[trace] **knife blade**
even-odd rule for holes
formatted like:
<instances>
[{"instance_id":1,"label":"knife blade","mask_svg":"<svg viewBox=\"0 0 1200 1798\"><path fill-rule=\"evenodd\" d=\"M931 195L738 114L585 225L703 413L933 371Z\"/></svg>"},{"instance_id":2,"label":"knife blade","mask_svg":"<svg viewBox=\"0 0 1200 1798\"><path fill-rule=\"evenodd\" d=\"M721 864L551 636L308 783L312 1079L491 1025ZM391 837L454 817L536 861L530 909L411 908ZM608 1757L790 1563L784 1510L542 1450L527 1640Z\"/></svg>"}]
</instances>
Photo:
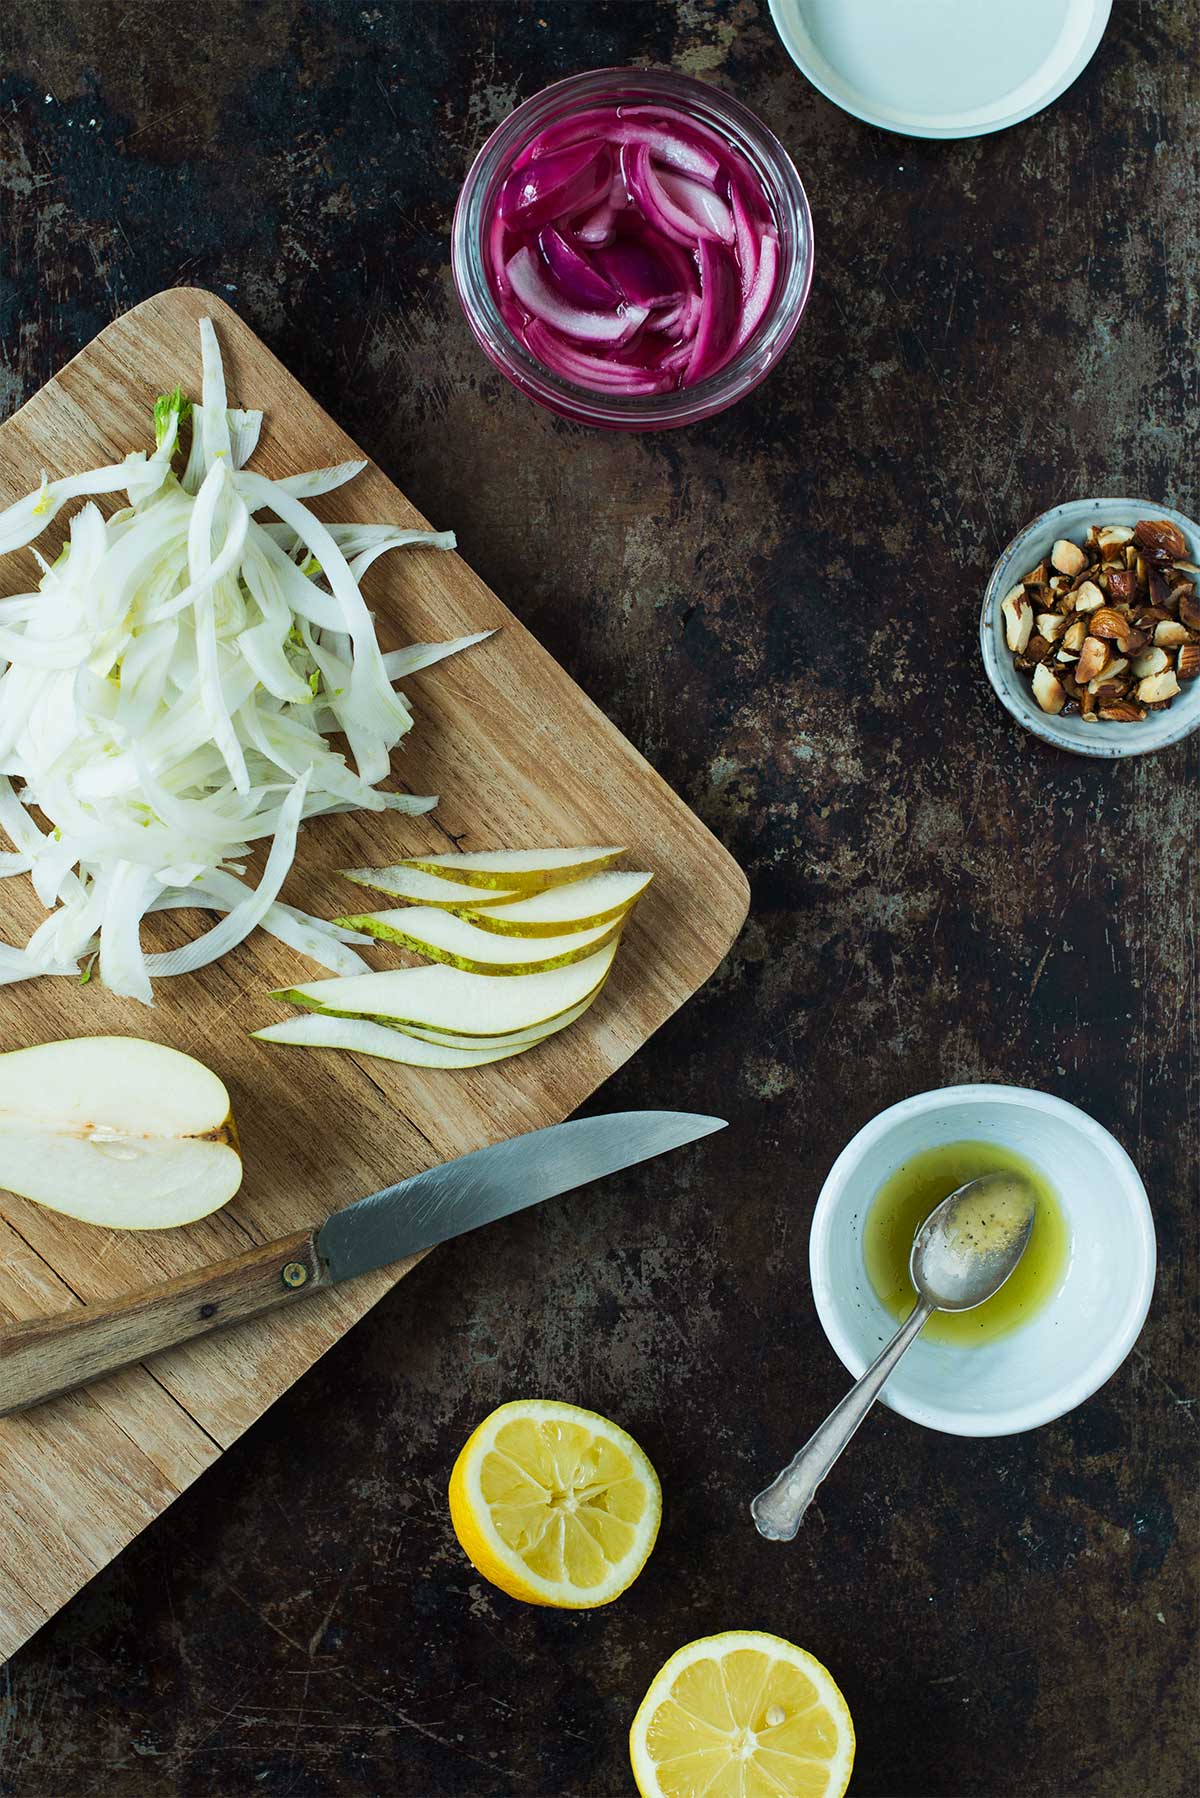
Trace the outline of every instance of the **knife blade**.
<instances>
[{"instance_id":1,"label":"knife blade","mask_svg":"<svg viewBox=\"0 0 1200 1798\"><path fill-rule=\"evenodd\" d=\"M521 1135L443 1163L349 1205L321 1225L108 1304L31 1320L0 1335L0 1418L196 1337L250 1318L431 1247L450 1238L724 1128L725 1120L698 1114L644 1110L569 1121Z\"/></svg>"},{"instance_id":2,"label":"knife blade","mask_svg":"<svg viewBox=\"0 0 1200 1798\"><path fill-rule=\"evenodd\" d=\"M434 1167L362 1199L334 1214L317 1233L317 1250L332 1282L353 1278L483 1225L725 1128L725 1120L698 1114L664 1111L631 1111L573 1120L511 1138Z\"/></svg>"}]
</instances>

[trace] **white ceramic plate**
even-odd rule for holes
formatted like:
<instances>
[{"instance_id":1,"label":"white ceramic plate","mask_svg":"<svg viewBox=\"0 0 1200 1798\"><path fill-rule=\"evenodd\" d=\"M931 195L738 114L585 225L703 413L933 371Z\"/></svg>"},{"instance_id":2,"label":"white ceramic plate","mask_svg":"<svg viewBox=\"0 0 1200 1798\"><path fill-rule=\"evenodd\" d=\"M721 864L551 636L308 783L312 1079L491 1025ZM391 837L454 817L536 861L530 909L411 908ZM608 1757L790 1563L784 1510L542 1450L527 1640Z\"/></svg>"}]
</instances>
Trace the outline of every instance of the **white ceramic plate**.
<instances>
[{"instance_id":1,"label":"white ceramic plate","mask_svg":"<svg viewBox=\"0 0 1200 1798\"><path fill-rule=\"evenodd\" d=\"M980 645L986 673L1001 703L1018 722L1041 739L1071 753L1111 760L1156 751L1177 742L1200 727L1200 680L1182 683L1180 694L1164 710L1152 712L1141 722L1085 724L1078 716L1054 716L1043 711L1034 699L1031 679L1017 670L1005 639L1000 602L1021 577L1049 555L1056 539L1067 538L1082 544L1091 525L1108 523L1131 527L1144 518L1167 518L1182 531L1192 562L1200 562L1200 527L1188 517L1158 502L1128 498L1100 498L1067 502L1041 515L1016 536L996 562L985 591L980 620Z\"/></svg>"},{"instance_id":2,"label":"white ceramic plate","mask_svg":"<svg viewBox=\"0 0 1200 1798\"><path fill-rule=\"evenodd\" d=\"M946 1088L912 1097L884 1111L858 1132L834 1163L820 1193L810 1231L810 1267L814 1300L825 1334L852 1377L859 1377L899 1326L874 1295L861 1247L864 1219L881 1184L912 1155L942 1143L983 1140L1019 1151L1049 1179L1063 1208L1071 1238L1068 1265L1057 1291L1031 1319L1004 1337L969 1348L919 1338L896 1369L881 1395L884 1404L920 1425L959 1436L994 1437L1037 1428L1079 1406L1118 1369L1138 1337L1153 1293L1156 1262L1155 1231L1145 1189L1129 1156L1103 1126L1074 1106L1052 1095L1012 1086L980 1084Z\"/></svg>"},{"instance_id":3,"label":"white ceramic plate","mask_svg":"<svg viewBox=\"0 0 1200 1798\"><path fill-rule=\"evenodd\" d=\"M838 106L867 122L910 137L961 138L998 131L1030 117L1051 103L1077 78L1096 52L1109 17L1112 0L769 0L772 17L789 55L812 83Z\"/></svg>"}]
</instances>

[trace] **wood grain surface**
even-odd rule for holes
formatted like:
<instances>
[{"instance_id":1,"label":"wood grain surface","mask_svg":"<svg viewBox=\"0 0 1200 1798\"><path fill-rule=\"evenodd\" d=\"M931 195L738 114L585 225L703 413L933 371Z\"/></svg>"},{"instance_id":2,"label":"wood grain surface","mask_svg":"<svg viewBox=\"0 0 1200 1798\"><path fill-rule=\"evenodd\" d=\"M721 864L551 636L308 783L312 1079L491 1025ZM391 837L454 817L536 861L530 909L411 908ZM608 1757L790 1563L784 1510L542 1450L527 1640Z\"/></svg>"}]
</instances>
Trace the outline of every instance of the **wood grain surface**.
<instances>
[{"instance_id":1,"label":"wood grain surface","mask_svg":"<svg viewBox=\"0 0 1200 1798\"><path fill-rule=\"evenodd\" d=\"M267 992L323 971L261 934L214 967L159 985L153 1009L68 980L41 980L0 990L0 1051L79 1034L132 1033L199 1055L228 1083L247 1164L244 1187L228 1208L190 1227L160 1234L106 1232L0 1193L0 1322L20 1321L116 1297L312 1226L345 1202L433 1163L566 1116L710 976L736 935L749 903L745 878L727 851L458 557L420 549L380 559L364 583L385 649L497 627L488 643L404 683L417 723L392 764L404 789L441 796L429 817L337 816L308 824L283 898L329 917L345 909L349 891L337 870L429 850L608 841L628 845L628 865L655 871L601 1000L572 1029L515 1061L454 1074L254 1043L247 1032L283 1014ZM0 1424L0 1656L9 1654L156 1516L411 1266L410 1262L310 1299L301 1307L171 1350L167 1355ZM220 299L181 288L150 298L111 325L0 429L0 503L7 504L39 481L112 460L153 440L149 412L159 391L199 392L198 318L214 317L225 355L230 404L263 408L267 420L254 464L273 477L357 455L355 446ZM316 504L326 519L423 523L378 467L369 465L355 482ZM24 876L0 884L0 936L21 944L44 914ZM180 912L150 921L146 941L169 947L211 920ZM0 560L1 591L17 591L36 577L28 552ZM402 965L399 952L370 950L375 967ZM657 1095L662 1105L688 1105L686 1090Z\"/></svg>"},{"instance_id":2,"label":"wood grain surface","mask_svg":"<svg viewBox=\"0 0 1200 1798\"><path fill-rule=\"evenodd\" d=\"M133 1291L110 1302L38 1316L0 1332L0 1418L38 1404L158 1354L181 1343L308 1298L331 1282L318 1252L316 1230L302 1230L212 1266L195 1269L157 1286Z\"/></svg>"}]
</instances>

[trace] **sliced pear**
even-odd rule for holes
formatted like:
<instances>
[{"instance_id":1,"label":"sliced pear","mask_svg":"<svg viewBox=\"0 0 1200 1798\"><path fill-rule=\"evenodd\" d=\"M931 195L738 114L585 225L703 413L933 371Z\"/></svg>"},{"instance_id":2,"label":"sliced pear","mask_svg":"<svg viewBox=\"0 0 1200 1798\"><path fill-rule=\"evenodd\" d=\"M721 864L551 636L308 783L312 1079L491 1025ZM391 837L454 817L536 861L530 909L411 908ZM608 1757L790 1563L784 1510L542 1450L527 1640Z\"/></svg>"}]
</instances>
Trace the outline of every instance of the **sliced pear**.
<instances>
[{"instance_id":1,"label":"sliced pear","mask_svg":"<svg viewBox=\"0 0 1200 1798\"><path fill-rule=\"evenodd\" d=\"M350 1017L359 1017L477 1039L547 1026L592 993L606 976L616 955L617 937L583 961L507 981L439 966L322 979L278 991L271 996L314 1010Z\"/></svg>"},{"instance_id":2,"label":"sliced pear","mask_svg":"<svg viewBox=\"0 0 1200 1798\"><path fill-rule=\"evenodd\" d=\"M192 1057L158 1044L129 1037L97 1036L49 1043L0 1055L0 1181L15 1193L81 1221L120 1229L162 1229L190 1223L220 1208L239 1190L243 1169L227 1090L217 1076Z\"/></svg>"},{"instance_id":3,"label":"sliced pear","mask_svg":"<svg viewBox=\"0 0 1200 1798\"><path fill-rule=\"evenodd\" d=\"M561 849L473 852L453 852L403 860L399 866L427 873L434 877L485 889L516 888L521 893L531 893L598 873L612 864L626 851L621 847L578 847Z\"/></svg>"},{"instance_id":4,"label":"sliced pear","mask_svg":"<svg viewBox=\"0 0 1200 1798\"><path fill-rule=\"evenodd\" d=\"M610 871L544 890L532 896L497 905L490 899L484 907L464 906L460 913L481 929L501 935L531 938L548 938L560 933L585 931L624 918L652 881L652 874Z\"/></svg>"},{"instance_id":5,"label":"sliced pear","mask_svg":"<svg viewBox=\"0 0 1200 1798\"><path fill-rule=\"evenodd\" d=\"M585 959L620 931L622 919L581 931L533 940L487 933L462 916L432 907L413 907L337 918L334 923L401 946L421 956L467 972L505 976L523 976L563 966Z\"/></svg>"},{"instance_id":6,"label":"sliced pear","mask_svg":"<svg viewBox=\"0 0 1200 1798\"><path fill-rule=\"evenodd\" d=\"M498 905L523 896L519 891L506 889L487 892L480 888L441 878L404 865L342 870L344 877L362 886L384 892L410 905L433 905L450 909L469 904L476 908Z\"/></svg>"},{"instance_id":7,"label":"sliced pear","mask_svg":"<svg viewBox=\"0 0 1200 1798\"><path fill-rule=\"evenodd\" d=\"M362 1018L310 1012L302 1016L273 1025L253 1033L256 1038L269 1043L348 1050L413 1066L450 1070L471 1068L511 1057L535 1046L539 1038L511 1046L466 1049L420 1040L406 1032Z\"/></svg>"},{"instance_id":8,"label":"sliced pear","mask_svg":"<svg viewBox=\"0 0 1200 1798\"><path fill-rule=\"evenodd\" d=\"M428 1030L422 1026L389 1024L383 1027L395 1029L422 1040L465 1049L477 1048L485 1044L500 1049L531 1046L568 1027L586 1012L595 1001L601 989L603 983L576 1006L572 1007L547 1024L539 1024L528 1030L489 1036L485 1038Z\"/></svg>"}]
</instances>

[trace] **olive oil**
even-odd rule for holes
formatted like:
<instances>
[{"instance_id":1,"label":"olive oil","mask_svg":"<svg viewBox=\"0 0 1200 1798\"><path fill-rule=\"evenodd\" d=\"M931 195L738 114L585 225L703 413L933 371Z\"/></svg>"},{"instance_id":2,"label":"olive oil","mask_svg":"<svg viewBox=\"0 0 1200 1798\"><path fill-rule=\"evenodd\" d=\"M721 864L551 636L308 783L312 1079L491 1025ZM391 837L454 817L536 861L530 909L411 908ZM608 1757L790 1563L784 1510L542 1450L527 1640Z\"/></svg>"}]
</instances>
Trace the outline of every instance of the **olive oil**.
<instances>
[{"instance_id":1,"label":"olive oil","mask_svg":"<svg viewBox=\"0 0 1200 1798\"><path fill-rule=\"evenodd\" d=\"M918 1153L899 1167L880 1187L868 1211L862 1238L867 1273L880 1302L899 1320L907 1316L917 1300L908 1272L914 1235L937 1204L966 1182L993 1171L1015 1171L1029 1179L1037 1196L1034 1223L1029 1245L1010 1278L993 1297L971 1312L934 1314L924 1328L923 1338L957 1346L975 1346L996 1340L1025 1324L1056 1292L1068 1265L1071 1236L1055 1193L1044 1175L1018 1153L996 1143L967 1141L941 1145Z\"/></svg>"}]
</instances>

